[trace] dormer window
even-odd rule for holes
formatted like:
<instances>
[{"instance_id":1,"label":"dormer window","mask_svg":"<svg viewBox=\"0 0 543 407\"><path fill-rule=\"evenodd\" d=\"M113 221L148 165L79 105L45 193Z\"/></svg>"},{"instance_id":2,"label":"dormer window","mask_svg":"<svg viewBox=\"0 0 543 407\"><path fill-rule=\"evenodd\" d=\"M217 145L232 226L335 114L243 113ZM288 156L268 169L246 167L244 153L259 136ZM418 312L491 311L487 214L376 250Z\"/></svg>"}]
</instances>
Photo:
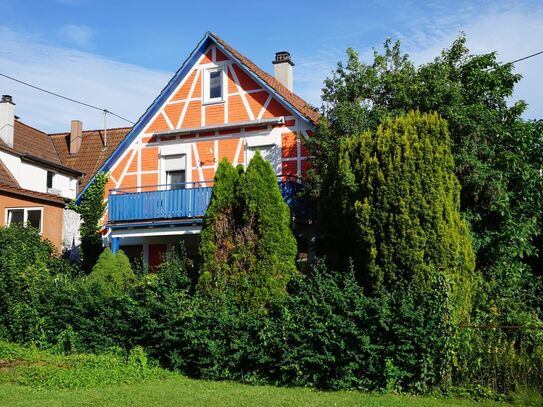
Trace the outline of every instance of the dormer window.
<instances>
[{"instance_id":1,"label":"dormer window","mask_svg":"<svg viewBox=\"0 0 543 407\"><path fill-rule=\"evenodd\" d=\"M224 71L219 68L212 68L204 70L204 93L204 103L216 103L224 101Z\"/></svg>"}]
</instances>

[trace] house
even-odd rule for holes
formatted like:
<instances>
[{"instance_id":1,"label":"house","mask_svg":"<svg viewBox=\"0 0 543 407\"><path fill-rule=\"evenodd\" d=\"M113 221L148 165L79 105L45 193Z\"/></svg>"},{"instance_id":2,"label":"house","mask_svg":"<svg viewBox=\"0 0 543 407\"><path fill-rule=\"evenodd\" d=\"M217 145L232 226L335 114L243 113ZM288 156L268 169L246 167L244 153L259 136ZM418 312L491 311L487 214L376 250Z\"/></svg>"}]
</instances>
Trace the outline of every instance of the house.
<instances>
[{"instance_id":1,"label":"house","mask_svg":"<svg viewBox=\"0 0 543 407\"><path fill-rule=\"evenodd\" d=\"M78 178L82 175L81 172L70 167L63 165L48 135L20 121L15 115L15 104L10 96L4 95L0 101L0 227L16 223L27 224L37 228L42 236L50 240L59 250L71 243L74 232L67 227L70 223L65 221L65 217L70 217L69 211L65 208L67 202L76 198Z\"/></svg>"},{"instance_id":2,"label":"house","mask_svg":"<svg viewBox=\"0 0 543 407\"><path fill-rule=\"evenodd\" d=\"M95 135L96 142L92 146L85 136L78 153L88 158L70 155L68 133L50 136L64 164L86 173L78 200L92 180L89 175L104 171L110 175L106 188L107 213L103 220L105 242L115 251L121 248L132 257L141 256L150 267L156 266L169 246L183 239L189 252L195 252L204 214L210 199L214 176L219 162L225 157L233 164L246 166L257 150L273 165L286 202L293 202L301 178L308 167L308 154L302 141L311 135L320 116L316 111L293 92L293 63L288 52L278 52L273 63L275 76L271 76L212 33L207 33L133 128L108 131L106 144ZM96 165L98 153L108 157L100 165Z\"/></svg>"}]
</instances>

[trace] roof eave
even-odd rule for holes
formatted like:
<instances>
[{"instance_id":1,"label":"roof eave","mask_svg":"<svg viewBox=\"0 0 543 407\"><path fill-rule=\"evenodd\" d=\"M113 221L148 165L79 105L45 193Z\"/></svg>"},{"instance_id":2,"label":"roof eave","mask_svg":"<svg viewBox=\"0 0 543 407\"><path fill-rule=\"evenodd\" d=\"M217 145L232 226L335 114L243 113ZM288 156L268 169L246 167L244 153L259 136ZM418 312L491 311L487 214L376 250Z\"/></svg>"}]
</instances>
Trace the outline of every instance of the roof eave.
<instances>
[{"instance_id":1,"label":"roof eave","mask_svg":"<svg viewBox=\"0 0 543 407\"><path fill-rule=\"evenodd\" d=\"M108 171L112 162L116 159L118 154L123 151L133 140L134 135L139 133L145 125L147 120L155 113L154 111L162 102L166 100L169 95L175 88L178 84L180 79L184 78L185 70L186 69L193 66L192 60L202 47L204 51L207 46L207 41L213 40L209 32L206 33L173 76L154 101L146 110L134 125L124 139L110 155L76 198L76 203L80 202L82 196L92 183L98 173Z\"/></svg>"}]
</instances>

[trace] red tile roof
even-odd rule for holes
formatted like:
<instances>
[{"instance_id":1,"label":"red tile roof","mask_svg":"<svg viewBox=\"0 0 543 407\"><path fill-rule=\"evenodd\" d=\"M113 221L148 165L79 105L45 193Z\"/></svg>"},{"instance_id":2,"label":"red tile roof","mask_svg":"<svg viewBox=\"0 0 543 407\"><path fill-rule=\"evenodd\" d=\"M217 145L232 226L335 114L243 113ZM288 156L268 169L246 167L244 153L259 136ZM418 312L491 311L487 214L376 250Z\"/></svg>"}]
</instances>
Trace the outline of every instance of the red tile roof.
<instances>
[{"instance_id":1,"label":"red tile roof","mask_svg":"<svg viewBox=\"0 0 543 407\"><path fill-rule=\"evenodd\" d=\"M104 130L90 130L82 132L82 142L79 152L72 156L69 151L69 141L70 133L58 133L49 135L60 160L62 164L80 171L84 173L81 182L81 189L83 189L132 128L116 128L107 130L107 147L104 148Z\"/></svg>"},{"instance_id":2,"label":"red tile roof","mask_svg":"<svg viewBox=\"0 0 543 407\"><path fill-rule=\"evenodd\" d=\"M0 145L11 150L15 153L23 155L24 154L30 155L50 162L54 164L61 164L60 160L54 147L52 142L47 134L24 123L18 120L15 120L14 127L14 144L12 148L9 148L4 142L0 140Z\"/></svg>"},{"instance_id":3,"label":"red tile roof","mask_svg":"<svg viewBox=\"0 0 543 407\"><path fill-rule=\"evenodd\" d=\"M320 115L315 108L291 91L287 89L284 85L272 76L261 69L255 64L232 47L214 33L210 33L211 37L215 40L233 55L247 68L266 83L297 110L314 124L316 124L320 118Z\"/></svg>"},{"instance_id":4,"label":"red tile roof","mask_svg":"<svg viewBox=\"0 0 543 407\"><path fill-rule=\"evenodd\" d=\"M0 196L4 192L36 199L50 202L62 205L65 205L66 201L63 197L56 195L48 194L21 188L8 184L0 183Z\"/></svg>"},{"instance_id":5,"label":"red tile roof","mask_svg":"<svg viewBox=\"0 0 543 407\"><path fill-rule=\"evenodd\" d=\"M12 175L11 173L3 163L0 159L0 184L4 184L19 187L18 183Z\"/></svg>"},{"instance_id":6,"label":"red tile roof","mask_svg":"<svg viewBox=\"0 0 543 407\"><path fill-rule=\"evenodd\" d=\"M52 165L59 165L61 164L58 156L48 135L17 120L14 127L14 145L11 149L0 140L0 144L5 149L21 156L30 155L52 163ZM0 194L5 193L12 194L54 203L64 205L65 201L63 197L51 194L39 192L22 188L2 161L0 159Z\"/></svg>"}]
</instances>

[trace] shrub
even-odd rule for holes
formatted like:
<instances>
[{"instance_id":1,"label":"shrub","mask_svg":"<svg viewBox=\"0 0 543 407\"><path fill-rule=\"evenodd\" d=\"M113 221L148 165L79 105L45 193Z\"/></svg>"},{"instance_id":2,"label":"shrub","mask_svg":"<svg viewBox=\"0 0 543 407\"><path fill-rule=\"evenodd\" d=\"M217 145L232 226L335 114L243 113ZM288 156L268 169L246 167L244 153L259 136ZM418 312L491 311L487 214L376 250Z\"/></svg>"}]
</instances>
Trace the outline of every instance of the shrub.
<instances>
[{"instance_id":1,"label":"shrub","mask_svg":"<svg viewBox=\"0 0 543 407\"><path fill-rule=\"evenodd\" d=\"M98 290L105 296L115 296L119 294L125 293L134 285L136 278L132 270L128 258L121 249L114 255L108 247L101 254L91 272L86 279L86 283L91 289Z\"/></svg>"}]
</instances>

